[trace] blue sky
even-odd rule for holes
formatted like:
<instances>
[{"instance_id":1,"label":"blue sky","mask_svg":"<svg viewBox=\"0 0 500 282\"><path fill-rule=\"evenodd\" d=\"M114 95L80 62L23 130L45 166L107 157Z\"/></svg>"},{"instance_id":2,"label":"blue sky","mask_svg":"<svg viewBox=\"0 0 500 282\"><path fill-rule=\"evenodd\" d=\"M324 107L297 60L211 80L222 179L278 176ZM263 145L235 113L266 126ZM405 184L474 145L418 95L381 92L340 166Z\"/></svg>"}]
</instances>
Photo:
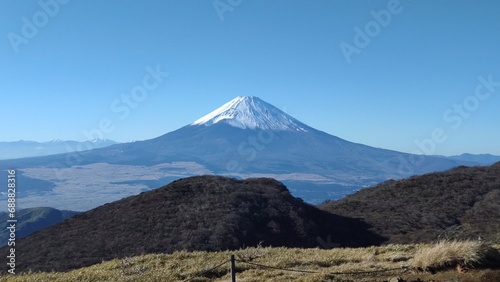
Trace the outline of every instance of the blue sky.
<instances>
[{"instance_id":1,"label":"blue sky","mask_svg":"<svg viewBox=\"0 0 500 282\"><path fill-rule=\"evenodd\" d=\"M481 1L353 1L235 0L201 1L188 0L164 1L85 1L51 0L29 1L2 0L0 4L0 82L1 107L0 141L28 140L43 141L58 139L86 140L85 132L101 132L103 137L123 142L153 138L190 123L239 95L257 96L294 116L306 124L353 142L407 152L452 155L466 152L500 154L500 110L500 1Z\"/></svg>"}]
</instances>

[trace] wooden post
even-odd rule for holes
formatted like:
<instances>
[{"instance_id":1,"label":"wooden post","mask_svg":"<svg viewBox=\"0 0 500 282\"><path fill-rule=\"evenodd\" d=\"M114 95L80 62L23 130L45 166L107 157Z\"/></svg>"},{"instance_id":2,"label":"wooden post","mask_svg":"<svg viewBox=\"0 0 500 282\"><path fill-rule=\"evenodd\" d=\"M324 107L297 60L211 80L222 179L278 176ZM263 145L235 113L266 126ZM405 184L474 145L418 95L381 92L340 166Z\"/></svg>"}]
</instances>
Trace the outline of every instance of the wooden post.
<instances>
[{"instance_id":1,"label":"wooden post","mask_svg":"<svg viewBox=\"0 0 500 282\"><path fill-rule=\"evenodd\" d=\"M231 261L230 259L231 264L230 268L231 276L231 280L232 282L236 282L236 273L235 260L235 256L233 255L231 255Z\"/></svg>"}]
</instances>

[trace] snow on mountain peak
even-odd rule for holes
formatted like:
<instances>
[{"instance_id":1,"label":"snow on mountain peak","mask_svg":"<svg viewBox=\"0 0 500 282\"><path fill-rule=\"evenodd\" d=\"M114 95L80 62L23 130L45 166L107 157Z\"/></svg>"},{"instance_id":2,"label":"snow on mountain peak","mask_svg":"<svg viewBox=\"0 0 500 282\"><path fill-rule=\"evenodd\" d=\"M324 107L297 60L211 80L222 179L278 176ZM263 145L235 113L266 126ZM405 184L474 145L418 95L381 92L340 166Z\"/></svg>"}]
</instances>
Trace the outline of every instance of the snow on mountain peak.
<instances>
[{"instance_id":1,"label":"snow on mountain peak","mask_svg":"<svg viewBox=\"0 0 500 282\"><path fill-rule=\"evenodd\" d=\"M201 125L210 126L217 123L222 122L226 123L232 126L244 129L262 129L280 131L290 130L295 131L307 131L304 124L275 107L260 99L252 96L239 96L234 99L226 103L212 112L195 121L192 125Z\"/></svg>"}]
</instances>

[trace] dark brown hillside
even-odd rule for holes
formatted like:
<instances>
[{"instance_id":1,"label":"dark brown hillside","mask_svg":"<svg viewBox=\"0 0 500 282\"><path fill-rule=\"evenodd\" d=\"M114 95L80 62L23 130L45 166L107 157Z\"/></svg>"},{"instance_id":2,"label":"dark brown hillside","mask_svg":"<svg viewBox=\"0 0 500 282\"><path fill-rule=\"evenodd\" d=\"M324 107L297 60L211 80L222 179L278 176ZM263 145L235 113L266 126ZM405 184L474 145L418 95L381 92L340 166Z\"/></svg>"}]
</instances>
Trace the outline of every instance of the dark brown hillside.
<instances>
[{"instance_id":1,"label":"dark brown hillside","mask_svg":"<svg viewBox=\"0 0 500 282\"><path fill-rule=\"evenodd\" d=\"M366 231L368 227L362 222L334 215L311 206L292 196L284 185L272 179L255 179L239 180L215 176L201 176L182 179L161 188L105 205L73 217L49 228L35 233L19 241L16 247L17 271L26 271L30 269L34 271L67 270L98 263L104 260L147 253L168 253L178 250L205 250L212 251L241 248L247 246L255 246L262 241L264 246L320 247L318 236L328 243L329 234L333 243L339 243L344 246L360 246L380 243L382 239ZM7 253L5 247L1 253Z\"/></svg>"},{"instance_id":2,"label":"dark brown hillside","mask_svg":"<svg viewBox=\"0 0 500 282\"><path fill-rule=\"evenodd\" d=\"M320 208L345 216L355 218L362 218L369 224L373 226L371 230L378 234L389 238L388 243L410 243L434 241L439 238L482 238L489 241L500 242L500 162L491 166L479 167L459 167L446 172L428 174L398 181L388 181L372 188L364 189L339 201L322 204Z\"/></svg>"}]
</instances>

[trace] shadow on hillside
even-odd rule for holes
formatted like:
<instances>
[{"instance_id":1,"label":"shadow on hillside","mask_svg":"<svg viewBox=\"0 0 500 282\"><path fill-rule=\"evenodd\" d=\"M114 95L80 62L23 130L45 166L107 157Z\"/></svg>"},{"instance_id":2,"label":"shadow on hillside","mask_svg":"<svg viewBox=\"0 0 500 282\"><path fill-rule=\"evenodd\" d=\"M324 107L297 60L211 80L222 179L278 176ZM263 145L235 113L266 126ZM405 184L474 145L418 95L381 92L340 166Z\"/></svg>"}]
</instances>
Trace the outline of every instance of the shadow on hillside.
<instances>
[{"instance_id":1,"label":"shadow on hillside","mask_svg":"<svg viewBox=\"0 0 500 282\"><path fill-rule=\"evenodd\" d=\"M377 246L387 241L387 238L379 235L371 231L372 226L365 222L361 219L351 218L326 212L327 213L325 225L329 226L323 230L328 232L327 234L323 233L317 240L319 247L323 248L346 247L358 247Z\"/></svg>"}]
</instances>

